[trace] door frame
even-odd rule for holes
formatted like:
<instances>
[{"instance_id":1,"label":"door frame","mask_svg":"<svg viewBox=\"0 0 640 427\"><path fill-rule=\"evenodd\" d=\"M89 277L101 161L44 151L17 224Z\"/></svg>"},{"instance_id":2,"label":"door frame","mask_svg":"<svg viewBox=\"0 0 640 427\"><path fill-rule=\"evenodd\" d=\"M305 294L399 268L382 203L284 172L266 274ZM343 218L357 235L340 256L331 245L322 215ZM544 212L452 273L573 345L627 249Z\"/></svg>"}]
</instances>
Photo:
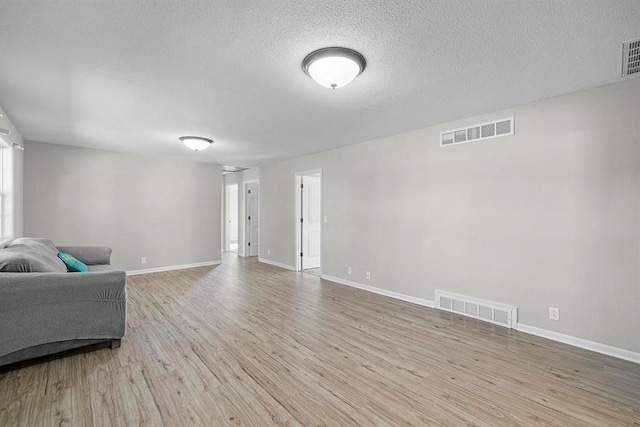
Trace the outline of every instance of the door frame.
<instances>
[{"instance_id":1,"label":"door frame","mask_svg":"<svg viewBox=\"0 0 640 427\"><path fill-rule=\"evenodd\" d=\"M223 250L226 252L230 251L230 245L229 220L230 219L229 214L229 187L236 186L236 192L237 194L240 187L239 182L235 182L231 183L226 183L224 187L224 219L225 223L224 234L224 246ZM235 200L237 201L236 211L239 215L239 200ZM239 226L238 228L238 235L239 233ZM238 218L235 219L238 221Z\"/></svg>"},{"instance_id":2,"label":"door frame","mask_svg":"<svg viewBox=\"0 0 640 427\"><path fill-rule=\"evenodd\" d=\"M244 226L243 241L243 256L248 257L252 256L250 251L247 246L250 241L250 221L248 220L247 203L247 198L248 184L257 184L260 189L260 179L251 179L243 182L243 222ZM259 233L261 233L261 214L260 210L261 206L261 188L258 195L258 225ZM261 255L258 253L258 258ZM262 239L259 237L260 241Z\"/></svg>"},{"instance_id":3,"label":"door frame","mask_svg":"<svg viewBox=\"0 0 640 427\"><path fill-rule=\"evenodd\" d=\"M302 177L306 175L320 174L321 196L320 229L321 238L320 241L320 272L323 272L323 248L324 200L324 193L323 170L324 169L320 168L316 169L295 172L295 185L294 190L295 198L294 211L295 243L294 245L295 249L294 257L295 261L295 271L302 271L302 258L300 255L302 248L302 235L301 231L300 220L302 213L300 186L302 182Z\"/></svg>"}]
</instances>

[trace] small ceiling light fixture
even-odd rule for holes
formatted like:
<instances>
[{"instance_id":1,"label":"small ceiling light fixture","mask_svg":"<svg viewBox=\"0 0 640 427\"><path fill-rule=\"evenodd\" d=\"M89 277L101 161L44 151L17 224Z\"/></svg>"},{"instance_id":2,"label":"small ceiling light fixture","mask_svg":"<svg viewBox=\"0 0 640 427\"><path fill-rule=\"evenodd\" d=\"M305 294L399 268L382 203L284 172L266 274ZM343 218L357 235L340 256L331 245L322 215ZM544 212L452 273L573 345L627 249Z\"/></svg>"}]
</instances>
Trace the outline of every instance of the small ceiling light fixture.
<instances>
[{"instance_id":1,"label":"small ceiling light fixture","mask_svg":"<svg viewBox=\"0 0 640 427\"><path fill-rule=\"evenodd\" d=\"M305 73L309 76L317 83L324 87L334 89L342 87L348 84L364 71L366 65L366 61L363 55L351 49L340 47L327 47L315 51L306 56L302 63L302 67Z\"/></svg>"},{"instance_id":2,"label":"small ceiling light fixture","mask_svg":"<svg viewBox=\"0 0 640 427\"><path fill-rule=\"evenodd\" d=\"M213 144L213 140L207 138L194 136L183 136L179 138L189 149L196 151L200 151L205 149Z\"/></svg>"}]
</instances>

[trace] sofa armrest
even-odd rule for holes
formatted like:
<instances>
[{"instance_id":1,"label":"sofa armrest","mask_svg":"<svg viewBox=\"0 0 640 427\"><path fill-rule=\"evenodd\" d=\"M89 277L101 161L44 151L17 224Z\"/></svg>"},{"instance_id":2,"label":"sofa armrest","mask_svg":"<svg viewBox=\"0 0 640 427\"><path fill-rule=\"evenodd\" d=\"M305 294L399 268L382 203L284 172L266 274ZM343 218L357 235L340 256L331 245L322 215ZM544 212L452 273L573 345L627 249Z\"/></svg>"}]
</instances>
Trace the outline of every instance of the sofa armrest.
<instances>
[{"instance_id":1,"label":"sofa armrest","mask_svg":"<svg viewBox=\"0 0 640 427\"><path fill-rule=\"evenodd\" d=\"M22 349L46 343L80 339L118 339L124 335L126 324L126 275L124 271L105 271L85 273L0 273L0 357Z\"/></svg>"},{"instance_id":2,"label":"sofa armrest","mask_svg":"<svg viewBox=\"0 0 640 427\"><path fill-rule=\"evenodd\" d=\"M56 246L59 252L67 253L78 259L80 261L88 265L99 265L97 264L109 265L112 249L108 247L92 246Z\"/></svg>"},{"instance_id":3,"label":"sofa armrest","mask_svg":"<svg viewBox=\"0 0 640 427\"><path fill-rule=\"evenodd\" d=\"M124 294L126 286L126 272L119 270L105 271L82 273L0 273L0 313L17 309L17 307L27 305L47 304L53 301L65 301L95 299L108 297L107 293L113 293L116 298L120 298L124 301ZM102 291L108 292L103 295Z\"/></svg>"}]
</instances>

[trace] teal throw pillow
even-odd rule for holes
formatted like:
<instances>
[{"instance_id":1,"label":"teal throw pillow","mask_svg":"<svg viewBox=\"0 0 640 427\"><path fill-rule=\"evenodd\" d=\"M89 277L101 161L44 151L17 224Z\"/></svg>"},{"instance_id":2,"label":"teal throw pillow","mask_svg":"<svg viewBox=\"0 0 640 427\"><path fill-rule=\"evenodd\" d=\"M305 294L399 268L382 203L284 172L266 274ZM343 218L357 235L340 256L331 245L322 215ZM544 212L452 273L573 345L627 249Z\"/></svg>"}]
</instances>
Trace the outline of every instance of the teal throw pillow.
<instances>
[{"instance_id":1,"label":"teal throw pillow","mask_svg":"<svg viewBox=\"0 0 640 427\"><path fill-rule=\"evenodd\" d=\"M58 257L66 264L68 270L74 272L89 272L87 265L78 260L70 254L64 253L58 253Z\"/></svg>"}]
</instances>

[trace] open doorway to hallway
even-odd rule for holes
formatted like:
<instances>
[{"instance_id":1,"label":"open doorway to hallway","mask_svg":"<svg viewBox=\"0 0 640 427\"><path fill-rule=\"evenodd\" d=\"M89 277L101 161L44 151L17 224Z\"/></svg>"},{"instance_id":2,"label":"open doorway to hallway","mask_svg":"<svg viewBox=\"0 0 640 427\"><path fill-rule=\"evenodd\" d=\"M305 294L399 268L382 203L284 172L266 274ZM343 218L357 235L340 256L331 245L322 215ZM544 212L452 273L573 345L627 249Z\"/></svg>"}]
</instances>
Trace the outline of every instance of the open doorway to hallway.
<instances>
[{"instance_id":1,"label":"open doorway to hallway","mask_svg":"<svg viewBox=\"0 0 640 427\"><path fill-rule=\"evenodd\" d=\"M225 246L223 250L238 253L238 236L239 232L238 227L238 183L232 183L225 186Z\"/></svg>"},{"instance_id":2,"label":"open doorway to hallway","mask_svg":"<svg viewBox=\"0 0 640 427\"><path fill-rule=\"evenodd\" d=\"M317 170L296 173L296 242L296 270L320 276L321 272L322 213L322 170Z\"/></svg>"}]
</instances>

